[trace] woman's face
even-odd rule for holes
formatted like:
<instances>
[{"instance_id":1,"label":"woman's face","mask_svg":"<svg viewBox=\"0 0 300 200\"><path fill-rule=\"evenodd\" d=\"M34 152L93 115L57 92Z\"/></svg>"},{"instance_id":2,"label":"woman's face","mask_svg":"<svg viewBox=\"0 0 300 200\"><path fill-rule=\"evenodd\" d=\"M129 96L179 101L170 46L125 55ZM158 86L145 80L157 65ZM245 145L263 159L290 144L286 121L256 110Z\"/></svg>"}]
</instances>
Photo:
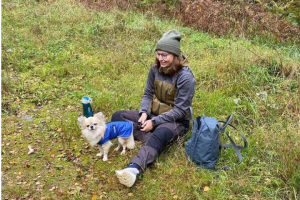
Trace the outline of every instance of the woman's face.
<instances>
[{"instance_id":1,"label":"woman's face","mask_svg":"<svg viewBox=\"0 0 300 200\"><path fill-rule=\"evenodd\" d=\"M160 66L163 67L167 67L171 65L173 61L174 57L174 55L170 53L164 51L158 50L156 52L156 56L160 63Z\"/></svg>"}]
</instances>

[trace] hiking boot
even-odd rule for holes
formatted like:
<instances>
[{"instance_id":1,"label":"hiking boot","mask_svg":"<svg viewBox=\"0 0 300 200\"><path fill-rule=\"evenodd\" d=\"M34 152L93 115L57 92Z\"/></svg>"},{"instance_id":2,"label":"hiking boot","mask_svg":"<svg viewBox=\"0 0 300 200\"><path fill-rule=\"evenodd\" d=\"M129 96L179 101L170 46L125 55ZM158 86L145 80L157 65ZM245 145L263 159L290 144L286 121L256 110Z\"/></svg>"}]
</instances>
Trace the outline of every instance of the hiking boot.
<instances>
[{"instance_id":1,"label":"hiking boot","mask_svg":"<svg viewBox=\"0 0 300 200\"><path fill-rule=\"evenodd\" d=\"M137 178L138 173L139 175L139 170L136 168L126 168L122 170L117 170L115 171L118 179L119 179L120 183L128 187L132 187L134 184Z\"/></svg>"}]
</instances>

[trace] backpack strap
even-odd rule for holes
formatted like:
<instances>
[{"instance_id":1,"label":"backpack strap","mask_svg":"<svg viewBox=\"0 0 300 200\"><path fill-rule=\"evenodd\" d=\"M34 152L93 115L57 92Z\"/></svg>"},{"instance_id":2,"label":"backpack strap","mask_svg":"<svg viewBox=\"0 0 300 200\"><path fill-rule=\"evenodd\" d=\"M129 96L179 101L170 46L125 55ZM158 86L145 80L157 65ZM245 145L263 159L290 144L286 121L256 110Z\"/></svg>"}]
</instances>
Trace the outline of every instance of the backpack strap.
<instances>
[{"instance_id":1,"label":"backpack strap","mask_svg":"<svg viewBox=\"0 0 300 200\"><path fill-rule=\"evenodd\" d=\"M243 138L244 146L240 146L236 145L237 148L239 149L243 149L247 147L248 147L248 143L246 138L242 132L237 129L237 128L230 124L228 124L229 126L233 128L240 133L241 137ZM228 144L224 144L224 147L233 147L233 145ZM229 139L233 141L231 137L226 133ZM234 141L233 144L235 144Z\"/></svg>"},{"instance_id":2,"label":"backpack strap","mask_svg":"<svg viewBox=\"0 0 300 200\"><path fill-rule=\"evenodd\" d=\"M242 132L237 129L237 128L230 124L227 124L231 127L238 131L239 131L240 134L243 140L244 144L244 146L240 146L236 145L232 138L230 137L228 133L226 133L226 134L229 139L231 143L232 144L222 144L221 147L228 148L234 148L237 155L239 159L239 162L243 161L242 160L242 156L240 152L240 149L243 149L247 147L248 146L248 142L247 142L246 138Z\"/></svg>"},{"instance_id":3,"label":"backpack strap","mask_svg":"<svg viewBox=\"0 0 300 200\"><path fill-rule=\"evenodd\" d=\"M227 127L232 119L233 115L231 115L233 114L229 115L226 121L227 122L222 121L218 121L223 123L225 124L221 127L220 128L220 133L224 132L226 127Z\"/></svg>"},{"instance_id":4,"label":"backpack strap","mask_svg":"<svg viewBox=\"0 0 300 200\"><path fill-rule=\"evenodd\" d=\"M221 147L228 148L234 148L240 163L242 160L242 156L240 152L240 149L243 149L247 147L248 146L248 142L247 142L246 138L242 132L237 129L237 128L230 124L230 122L232 119L233 115L232 114L227 118L226 122L222 121L218 121L224 123L224 124L220 129L220 133L224 132L226 127L229 126L233 128L240 133L241 136L243 140L244 144L244 146L240 146L236 145L232 138L230 137L228 133L226 133L226 134L229 139L231 144L224 144L220 145Z\"/></svg>"}]
</instances>

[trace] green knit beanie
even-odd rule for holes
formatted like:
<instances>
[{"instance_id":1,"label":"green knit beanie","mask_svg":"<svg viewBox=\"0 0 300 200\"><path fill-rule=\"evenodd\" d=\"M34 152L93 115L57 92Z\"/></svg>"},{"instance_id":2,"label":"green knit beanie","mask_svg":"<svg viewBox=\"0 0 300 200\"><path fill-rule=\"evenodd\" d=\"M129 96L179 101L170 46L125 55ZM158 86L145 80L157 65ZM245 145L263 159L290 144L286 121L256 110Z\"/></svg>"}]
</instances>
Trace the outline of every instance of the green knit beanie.
<instances>
[{"instance_id":1,"label":"green knit beanie","mask_svg":"<svg viewBox=\"0 0 300 200\"><path fill-rule=\"evenodd\" d=\"M163 34L162 38L158 41L156 46L155 51L160 50L165 51L167 52L175 54L173 55L179 56L180 54L180 44L181 36L179 32L180 31L175 30L171 30Z\"/></svg>"}]
</instances>

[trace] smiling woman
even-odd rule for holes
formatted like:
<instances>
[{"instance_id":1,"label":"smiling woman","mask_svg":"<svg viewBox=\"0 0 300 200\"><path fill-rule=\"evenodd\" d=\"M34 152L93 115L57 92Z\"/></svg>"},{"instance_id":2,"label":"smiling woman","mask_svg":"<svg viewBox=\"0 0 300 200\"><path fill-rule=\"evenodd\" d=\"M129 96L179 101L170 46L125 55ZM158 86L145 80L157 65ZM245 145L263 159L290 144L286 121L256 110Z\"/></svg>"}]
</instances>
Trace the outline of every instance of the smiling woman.
<instances>
[{"instance_id":1,"label":"smiling woman","mask_svg":"<svg viewBox=\"0 0 300 200\"><path fill-rule=\"evenodd\" d=\"M136 124L140 123L142 127L133 129L133 134L135 139L146 143L140 150L137 156L132 158L128 167L122 170L117 170L116 174L121 184L130 187L134 184L138 175L145 171L148 165L154 162L166 146L179 137L185 135L189 128L189 120L191 119L190 108L195 90L195 79L189 68L183 64L184 60L180 50L180 46L181 34L176 30L172 30L165 33L157 43L156 48L156 58L155 63L151 68L148 77L146 86L139 111L119 111L113 114L112 121L123 121L129 120Z\"/></svg>"}]
</instances>

